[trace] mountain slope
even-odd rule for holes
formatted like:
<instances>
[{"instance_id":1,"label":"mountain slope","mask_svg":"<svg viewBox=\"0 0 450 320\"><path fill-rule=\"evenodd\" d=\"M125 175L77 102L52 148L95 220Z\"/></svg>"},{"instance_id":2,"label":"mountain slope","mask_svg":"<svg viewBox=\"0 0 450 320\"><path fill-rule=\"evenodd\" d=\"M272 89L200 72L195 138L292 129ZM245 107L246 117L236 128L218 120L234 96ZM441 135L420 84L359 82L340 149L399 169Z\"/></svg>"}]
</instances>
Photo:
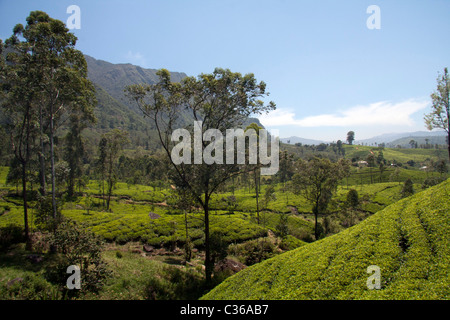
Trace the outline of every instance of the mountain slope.
<instances>
[{"instance_id":1,"label":"mountain slope","mask_svg":"<svg viewBox=\"0 0 450 320\"><path fill-rule=\"evenodd\" d=\"M129 64L115 64L84 55L88 66L88 76L90 80L102 88L112 97L119 102L122 103L135 112L139 112L137 105L129 101L124 94L124 88L128 85L145 83L146 84L155 84L158 80L156 73L157 69L145 69L135 65ZM173 82L180 82L187 74L176 72L171 72L171 78Z\"/></svg>"},{"instance_id":2,"label":"mountain slope","mask_svg":"<svg viewBox=\"0 0 450 320\"><path fill-rule=\"evenodd\" d=\"M359 224L340 233L252 266L229 278L206 295L202 299L450 299L450 243L449 238L450 216L450 179L445 182L398 202L377 213ZM379 265L381 274L381 290L368 290L367 285L368 276L367 268L372 265Z\"/></svg>"},{"instance_id":3,"label":"mountain slope","mask_svg":"<svg viewBox=\"0 0 450 320\"><path fill-rule=\"evenodd\" d=\"M364 143L369 145L377 143L378 144L382 143L396 145L392 142L398 139L406 138L415 139L415 137L424 137L441 136L445 136L446 132L442 130L436 130L432 131L418 131L414 132L394 133L387 133L383 134L367 139L358 140L358 139L353 142L353 144L360 144Z\"/></svg>"},{"instance_id":4,"label":"mountain slope","mask_svg":"<svg viewBox=\"0 0 450 320\"><path fill-rule=\"evenodd\" d=\"M432 148L433 147L437 144L438 145L447 145L446 138L446 136L442 135L438 136L423 136L405 137L397 139L393 141L388 144L388 148L390 146L395 147L399 145L403 148L411 148L410 141L413 140L418 144L418 146L429 144Z\"/></svg>"},{"instance_id":5,"label":"mountain slope","mask_svg":"<svg viewBox=\"0 0 450 320\"><path fill-rule=\"evenodd\" d=\"M129 64L114 64L85 55L85 57L88 67L88 77L94 84L96 88L96 95L98 103L95 113L98 120L94 128L90 128L86 130L85 135L96 144L101 136L99 134L114 128L120 128L128 131L132 144L132 148L139 146L149 149L155 149L159 148L159 139L156 131L152 124L148 119L144 119L142 112L138 107L136 103L129 100L124 94L124 90L127 85L136 84L155 84L158 80L155 69L145 69L135 65ZM176 72L171 72L171 79L175 82L179 82L188 75L184 73ZM253 122L263 127L257 118L250 118L244 123L244 127ZM181 126L185 126L191 123L184 123L191 119L188 115L184 115Z\"/></svg>"},{"instance_id":6,"label":"mountain slope","mask_svg":"<svg viewBox=\"0 0 450 320\"><path fill-rule=\"evenodd\" d=\"M115 64L84 55L88 66L88 77L95 85L98 104L95 109L95 113L98 120L96 125L92 128L85 130L84 135L95 144L97 144L101 134L114 128L120 128L128 131L131 142L133 148L140 146L146 149L157 149L159 145L156 132L153 127L150 121L144 119L142 112L135 103L129 101L124 94L124 90L127 85L144 83L149 84L154 84L158 80L155 69L146 69L130 64ZM180 82L187 74L174 72L172 74L172 81Z\"/></svg>"}]
</instances>

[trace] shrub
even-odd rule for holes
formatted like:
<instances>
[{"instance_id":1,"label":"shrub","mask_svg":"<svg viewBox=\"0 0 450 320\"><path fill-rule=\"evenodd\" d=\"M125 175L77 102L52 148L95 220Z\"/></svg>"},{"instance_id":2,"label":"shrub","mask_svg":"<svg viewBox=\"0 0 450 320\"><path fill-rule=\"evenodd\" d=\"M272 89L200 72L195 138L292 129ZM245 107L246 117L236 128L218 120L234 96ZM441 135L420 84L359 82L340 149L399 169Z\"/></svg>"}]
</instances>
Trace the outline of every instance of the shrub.
<instances>
[{"instance_id":1,"label":"shrub","mask_svg":"<svg viewBox=\"0 0 450 320\"><path fill-rule=\"evenodd\" d=\"M356 224L358 220L357 215L358 217L358 213L357 211L350 208L346 209L341 213L341 218L340 223L343 227L347 228L352 226Z\"/></svg>"},{"instance_id":2,"label":"shrub","mask_svg":"<svg viewBox=\"0 0 450 320\"><path fill-rule=\"evenodd\" d=\"M296 236L294 236L298 239L307 243L311 243L315 241L314 237L311 233L304 230L300 230Z\"/></svg>"},{"instance_id":3,"label":"shrub","mask_svg":"<svg viewBox=\"0 0 450 320\"><path fill-rule=\"evenodd\" d=\"M346 206L349 208L357 208L359 205L359 201L358 192L354 189L350 189L348 193L347 192L346 202Z\"/></svg>"},{"instance_id":4,"label":"shrub","mask_svg":"<svg viewBox=\"0 0 450 320\"><path fill-rule=\"evenodd\" d=\"M298 239L292 236L289 235L279 243L278 247L282 250L287 251L295 249L306 244L305 242Z\"/></svg>"},{"instance_id":5,"label":"shrub","mask_svg":"<svg viewBox=\"0 0 450 320\"><path fill-rule=\"evenodd\" d=\"M253 240L240 244L235 245L231 245L229 249L229 253L237 257L245 264L249 266L258 263L271 257L275 255L276 247L272 242L265 239L256 239L258 240Z\"/></svg>"},{"instance_id":6,"label":"shrub","mask_svg":"<svg viewBox=\"0 0 450 320\"><path fill-rule=\"evenodd\" d=\"M122 245L126 244L129 240L129 237L125 234L119 234L121 235L117 236L115 240L117 244Z\"/></svg>"},{"instance_id":7,"label":"shrub","mask_svg":"<svg viewBox=\"0 0 450 320\"><path fill-rule=\"evenodd\" d=\"M279 222L276 226L277 235L283 239L284 239L287 237L288 233L288 218L287 214L283 213L280 213L279 216Z\"/></svg>"},{"instance_id":8,"label":"shrub","mask_svg":"<svg viewBox=\"0 0 450 320\"><path fill-rule=\"evenodd\" d=\"M191 238L187 238L184 245L184 257L187 262L191 261L192 255L193 250L194 246L193 242L189 239Z\"/></svg>"},{"instance_id":9,"label":"shrub","mask_svg":"<svg viewBox=\"0 0 450 320\"><path fill-rule=\"evenodd\" d=\"M323 226L323 231L325 235L337 233L339 231L335 221L331 217L327 215L323 220L322 224Z\"/></svg>"},{"instance_id":10,"label":"shrub","mask_svg":"<svg viewBox=\"0 0 450 320\"><path fill-rule=\"evenodd\" d=\"M75 265L80 268L81 278L81 290L70 290L67 293L69 297L78 295L78 292L98 292L101 288L108 277L110 273L101 257L101 251L104 243L96 236L88 230L71 220L64 220L49 238L50 245L56 247L57 253L52 262L46 270L46 275L48 280L59 285L63 291L67 291L66 284L68 275L66 271L69 265Z\"/></svg>"},{"instance_id":11,"label":"shrub","mask_svg":"<svg viewBox=\"0 0 450 320\"><path fill-rule=\"evenodd\" d=\"M172 266L168 266L163 269L161 277L155 278L157 277L152 278L147 282L145 291L148 299L151 300L173 300L177 299L186 300L194 300L199 298L207 289L205 281L201 274L191 269L186 269L182 270Z\"/></svg>"},{"instance_id":12,"label":"shrub","mask_svg":"<svg viewBox=\"0 0 450 320\"><path fill-rule=\"evenodd\" d=\"M443 182L445 179L444 178L434 177L429 177L425 179L421 186L423 190L424 189L425 189Z\"/></svg>"},{"instance_id":13,"label":"shrub","mask_svg":"<svg viewBox=\"0 0 450 320\"><path fill-rule=\"evenodd\" d=\"M40 276L35 274L31 274L21 278L17 278L8 282L0 284L0 295L1 299L16 300L59 300L63 298L61 292Z\"/></svg>"},{"instance_id":14,"label":"shrub","mask_svg":"<svg viewBox=\"0 0 450 320\"><path fill-rule=\"evenodd\" d=\"M61 207L57 206L57 213L56 222L53 216L53 208L52 199L51 195L47 195L47 196L39 198L35 208L35 218L34 222L36 227L40 230L45 231L53 230L57 224L61 221L61 213L60 208Z\"/></svg>"},{"instance_id":15,"label":"shrub","mask_svg":"<svg viewBox=\"0 0 450 320\"><path fill-rule=\"evenodd\" d=\"M11 245L23 242L25 241L25 238L23 232L23 228L17 225L13 224L12 224L5 227L0 228L0 251L4 251L8 249Z\"/></svg>"},{"instance_id":16,"label":"shrub","mask_svg":"<svg viewBox=\"0 0 450 320\"><path fill-rule=\"evenodd\" d=\"M213 262L215 262L223 259L227 256L227 252L228 244L225 240L225 235L220 232L212 232L210 235L210 243L211 257Z\"/></svg>"},{"instance_id":17,"label":"shrub","mask_svg":"<svg viewBox=\"0 0 450 320\"><path fill-rule=\"evenodd\" d=\"M401 192L401 197L404 198L414 194L414 191L413 184L412 180L408 178L405 182Z\"/></svg>"}]
</instances>

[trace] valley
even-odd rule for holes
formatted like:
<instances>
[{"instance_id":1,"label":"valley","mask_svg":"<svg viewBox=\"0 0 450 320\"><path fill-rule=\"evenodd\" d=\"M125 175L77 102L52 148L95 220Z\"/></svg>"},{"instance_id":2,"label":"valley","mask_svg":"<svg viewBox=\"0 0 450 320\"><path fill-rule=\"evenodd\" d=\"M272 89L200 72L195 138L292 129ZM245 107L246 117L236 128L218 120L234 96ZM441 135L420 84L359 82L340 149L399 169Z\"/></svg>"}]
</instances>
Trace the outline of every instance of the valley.
<instances>
[{"instance_id":1,"label":"valley","mask_svg":"<svg viewBox=\"0 0 450 320\"><path fill-rule=\"evenodd\" d=\"M44 1L41 12L28 3L0 2L0 41L0 301L15 311L54 312L53 305L39 303L23 308L9 301L54 300L66 310L79 311L77 302L100 305L99 301L115 301L115 307L100 306L99 311L122 309L129 314L136 310L120 303L133 300L144 301L145 315L208 317L252 316L278 318L288 305L308 315L300 301L365 300L448 300L450 296L450 79L444 29L449 5L440 2L425 6L417 0L406 7L393 2L367 6L350 2L337 3L257 2L183 2L97 3L81 0L67 7ZM325 310L337 313L335 306L321 308L312 303L314 316ZM60 19L62 13L71 14L66 23ZM343 305L346 313L353 312L353 305Z\"/></svg>"}]
</instances>

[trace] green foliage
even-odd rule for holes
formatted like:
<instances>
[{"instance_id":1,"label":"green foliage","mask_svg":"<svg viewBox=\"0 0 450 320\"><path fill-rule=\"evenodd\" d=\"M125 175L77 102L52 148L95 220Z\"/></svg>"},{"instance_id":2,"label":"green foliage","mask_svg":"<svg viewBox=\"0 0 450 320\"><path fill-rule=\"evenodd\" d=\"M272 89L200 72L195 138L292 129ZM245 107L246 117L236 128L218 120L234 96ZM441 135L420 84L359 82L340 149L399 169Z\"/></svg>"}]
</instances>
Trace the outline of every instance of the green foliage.
<instances>
[{"instance_id":1,"label":"green foliage","mask_svg":"<svg viewBox=\"0 0 450 320\"><path fill-rule=\"evenodd\" d=\"M287 219L287 229L288 235L292 236L300 240L308 242L312 242L314 235L314 223L298 216L291 215L284 213L265 212L264 214L266 225L266 227L272 230L276 230L279 224L280 220L280 215L284 215Z\"/></svg>"},{"instance_id":2,"label":"green foliage","mask_svg":"<svg viewBox=\"0 0 450 320\"><path fill-rule=\"evenodd\" d=\"M277 235L283 239L285 239L287 236L289 231L288 228L288 218L287 214L281 213L279 215L279 222L276 227L276 229Z\"/></svg>"},{"instance_id":3,"label":"green foliage","mask_svg":"<svg viewBox=\"0 0 450 320\"><path fill-rule=\"evenodd\" d=\"M332 236L304 246L250 267L229 278L203 297L202 299L381 299L446 299L450 296L449 277L450 253L450 241L448 230L450 223L450 204L447 200L449 196L450 179L443 183L395 203L353 227ZM381 290L369 290L366 283L369 276L366 268L371 265L380 266L381 276Z\"/></svg>"},{"instance_id":4,"label":"green foliage","mask_svg":"<svg viewBox=\"0 0 450 320\"><path fill-rule=\"evenodd\" d=\"M225 201L227 205L227 209L231 215L232 214L233 214L236 209L237 205L237 201L235 196L232 195L225 198Z\"/></svg>"},{"instance_id":5,"label":"green foliage","mask_svg":"<svg viewBox=\"0 0 450 320\"><path fill-rule=\"evenodd\" d=\"M117 183L112 195L111 212L102 211L101 199L98 194L97 182L92 180L86 186L85 192L89 196L76 198L61 207L62 215L83 223L83 228L89 229L109 242L124 243L131 241L141 241L155 246L182 247L188 244L202 250L204 243L202 213L197 211L188 215L189 233L192 238L192 243L185 240L184 213L171 205L176 204L165 184L152 184L152 186L128 184L124 182ZM294 196L291 190L286 189L288 196L284 196L283 184L261 185L261 193L283 195L273 198L266 207L267 211L262 212L262 226L257 226L254 215L255 205L255 194L238 183L232 193L221 190L211 199L211 232L222 232L222 238L227 245L244 243L265 235L268 229L275 231L280 221L280 212L287 217L288 234L287 238L278 243L277 255L282 250L291 250L305 244L302 240L309 242L313 241L314 224L311 219L310 206L302 196ZM328 235L358 223L367 217L400 199L401 185L393 182L356 185L352 185L358 194L360 209L347 214L338 211L345 207L349 190L344 183L337 187L334 199L329 207L331 212L338 212L326 217L319 217L319 224ZM140 299L145 295L142 286L139 281L123 272L99 292L104 297L119 299L126 297ZM14 190L3 185L4 190L11 193L3 196L5 201L0 201L0 226L11 224L21 224L23 220L20 199L11 196ZM113 250L111 264L121 263L128 264L130 260L127 253L120 251L120 259ZM229 214L226 201L221 200L233 195L236 199L236 207L233 214ZM416 170L407 170L402 167L400 179L407 177L406 173L420 173L424 178L427 173ZM31 229L35 228L36 210L32 210ZM5 178L9 168L0 168L0 177ZM154 212L161 216L157 219L149 219L148 212ZM257 261L261 251L253 252L253 260ZM160 270L151 269L150 274L155 275L159 274ZM290 214L292 208L295 208L298 213ZM136 264L133 270L140 270ZM352 219L352 223L342 223ZM61 267L61 272L66 275L65 271ZM267 254L263 259L272 256ZM134 273L130 268L129 273ZM144 277L149 279L154 276Z\"/></svg>"},{"instance_id":6,"label":"green foliage","mask_svg":"<svg viewBox=\"0 0 450 320\"><path fill-rule=\"evenodd\" d=\"M109 211L110 207L110 201L113 189L118 179L118 166L117 162L125 144L129 142L127 131L116 129L114 129L104 134L99 144L99 159L97 160L97 164L101 179L101 190L103 195L105 196L104 184L103 180L106 180L107 187L106 188L106 210Z\"/></svg>"},{"instance_id":7,"label":"green foliage","mask_svg":"<svg viewBox=\"0 0 450 320\"><path fill-rule=\"evenodd\" d=\"M355 209L358 208L359 204L359 200L358 193L355 189L350 189L348 193L347 192L346 205L347 207Z\"/></svg>"},{"instance_id":8,"label":"green foliage","mask_svg":"<svg viewBox=\"0 0 450 320\"><path fill-rule=\"evenodd\" d=\"M444 181L446 181L442 178L436 177L430 177L426 179L425 180L422 184L422 189L425 189L443 182Z\"/></svg>"},{"instance_id":9,"label":"green foliage","mask_svg":"<svg viewBox=\"0 0 450 320\"><path fill-rule=\"evenodd\" d=\"M258 263L272 257L276 254L276 247L273 242L265 238L261 238L245 242L241 244L231 245L228 253L238 258L243 263L248 266Z\"/></svg>"},{"instance_id":10,"label":"green foliage","mask_svg":"<svg viewBox=\"0 0 450 320\"><path fill-rule=\"evenodd\" d=\"M425 162L428 158L432 158L436 156L436 150L428 149L395 148L385 148L369 146L344 145L346 159L365 159L371 151L376 152L382 149L383 151L383 155L386 160L388 164L396 162L397 163L404 164L411 159L417 163ZM441 156L441 153L445 154L445 150L441 150L439 153Z\"/></svg>"},{"instance_id":11,"label":"green foliage","mask_svg":"<svg viewBox=\"0 0 450 320\"><path fill-rule=\"evenodd\" d=\"M171 177L176 187L188 190L197 204L201 206L204 212L205 257L206 279L210 282L212 271L212 261L209 238L210 234L209 216L210 208L209 202L212 194L215 190L223 185L225 181L243 169L239 165L223 164L216 164L212 166L203 161L201 164L189 165L185 163L176 167L169 150L173 149L173 142L170 136L183 120L183 115L188 115L193 121L201 121L200 129L202 133L210 129L219 130L223 135L227 129L243 125L245 120L252 114L259 114L275 109L275 105L272 101L267 105L260 99L267 96L265 82L257 82L253 74L242 75L226 69L217 68L210 74L201 74L197 77L186 77L180 83L172 82L171 75L168 70L162 69L157 72L158 80L155 84L143 84L126 86L125 91L130 100L134 101L142 111L144 116L148 116L157 129L161 144L174 169Z\"/></svg>"},{"instance_id":12,"label":"green foliage","mask_svg":"<svg viewBox=\"0 0 450 320\"><path fill-rule=\"evenodd\" d=\"M321 224L322 228L323 235L329 235L334 234L340 231L340 229L336 222L335 221L330 215L326 215L323 219Z\"/></svg>"},{"instance_id":13,"label":"green foliage","mask_svg":"<svg viewBox=\"0 0 450 320\"><path fill-rule=\"evenodd\" d=\"M70 220L64 220L58 227L49 237L49 245L57 248L58 255L52 265L47 268L46 276L50 281L59 285L62 290L67 290L66 285L67 275L66 271L68 266L75 265L79 267L82 280L80 290L70 290L66 293L70 296L88 292L97 292L101 289L110 273L106 265L101 256L101 252L103 244L101 240L93 234L75 222Z\"/></svg>"},{"instance_id":14,"label":"green foliage","mask_svg":"<svg viewBox=\"0 0 450 320\"><path fill-rule=\"evenodd\" d=\"M28 274L21 278L16 278L15 280L11 280L10 284L5 282L0 283L0 298L7 300L59 300L63 299L63 295L54 286L39 275L35 274Z\"/></svg>"},{"instance_id":15,"label":"green foliage","mask_svg":"<svg viewBox=\"0 0 450 320\"><path fill-rule=\"evenodd\" d=\"M431 94L432 101L431 112L425 116L425 123L428 129L431 130L435 128L444 129L450 138L450 80L447 68L444 68L444 73L437 78L437 87L436 91ZM450 141L446 143L450 146ZM449 158L450 156L450 147L449 148Z\"/></svg>"},{"instance_id":16,"label":"green foliage","mask_svg":"<svg viewBox=\"0 0 450 320\"><path fill-rule=\"evenodd\" d=\"M352 145L354 140L355 140L355 132L353 131L349 131L347 134L347 143L348 141L349 145Z\"/></svg>"},{"instance_id":17,"label":"green foliage","mask_svg":"<svg viewBox=\"0 0 450 320\"><path fill-rule=\"evenodd\" d=\"M53 207L51 194L40 198L39 199L35 207L34 214L34 223L37 228L42 231L49 231L54 230L56 226L57 226L61 219L61 213L59 205L57 208L57 214L56 221L53 217Z\"/></svg>"},{"instance_id":18,"label":"green foliage","mask_svg":"<svg viewBox=\"0 0 450 320\"><path fill-rule=\"evenodd\" d=\"M0 251L6 251L11 245L20 243L24 241L25 239L24 240L23 228L17 225L13 224L12 224L5 227L1 227L0 230Z\"/></svg>"},{"instance_id":19,"label":"green foliage","mask_svg":"<svg viewBox=\"0 0 450 320\"><path fill-rule=\"evenodd\" d=\"M402 189L401 194L402 198L407 197L413 194L414 194L414 190L413 183L411 179L407 179L404 184Z\"/></svg>"},{"instance_id":20,"label":"green foliage","mask_svg":"<svg viewBox=\"0 0 450 320\"><path fill-rule=\"evenodd\" d=\"M191 300L198 299L206 291L207 287L204 278L196 271L191 269L185 270L181 270L175 267L169 266L163 268L161 275L161 277L149 279L146 284L146 298L149 300L174 300L178 299L183 300Z\"/></svg>"},{"instance_id":21,"label":"green foliage","mask_svg":"<svg viewBox=\"0 0 450 320\"><path fill-rule=\"evenodd\" d=\"M282 239L282 240L278 245L278 246L281 250L286 251L293 250L302 246L306 244L307 243L294 237L290 235L287 235L286 238Z\"/></svg>"},{"instance_id":22,"label":"green foliage","mask_svg":"<svg viewBox=\"0 0 450 320\"><path fill-rule=\"evenodd\" d=\"M84 209L71 209L63 210L64 215L79 222L83 222L93 232L109 242L115 241L122 243L129 241L140 241L158 247L162 246L172 248L176 246L183 247L186 241L184 214L176 213L168 214L166 207L153 207L149 205L130 205L113 202L110 207L114 213L90 210L89 216ZM227 215L225 211L212 214L210 220L212 233L217 231L223 233L223 238L227 243L240 242L255 238L265 233L264 228L255 224L244 214ZM196 247L202 248L204 242L202 213L193 213L188 215L188 231L190 239ZM149 212L157 213L161 218L155 219L149 218Z\"/></svg>"},{"instance_id":23,"label":"green foliage","mask_svg":"<svg viewBox=\"0 0 450 320\"><path fill-rule=\"evenodd\" d=\"M269 203L276 200L277 198L276 199L275 189L273 185L269 185L265 190L264 192L263 203L263 208L267 209L269 205Z\"/></svg>"},{"instance_id":24,"label":"green foliage","mask_svg":"<svg viewBox=\"0 0 450 320\"><path fill-rule=\"evenodd\" d=\"M211 232L210 238L211 258L213 262L214 263L226 258L227 254L228 243L225 240L225 235L220 231L216 231L212 233Z\"/></svg>"},{"instance_id":25,"label":"green foliage","mask_svg":"<svg viewBox=\"0 0 450 320\"><path fill-rule=\"evenodd\" d=\"M297 171L293 178L294 188L308 200L312 207L312 211L315 216L315 239L318 240L320 235L318 221L318 214L326 212L328 206L337 187L340 180L349 175L350 169L350 165L348 161L341 159L334 163L327 159L326 159L316 157L307 162L302 160L298 160Z\"/></svg>"}]
</instances>

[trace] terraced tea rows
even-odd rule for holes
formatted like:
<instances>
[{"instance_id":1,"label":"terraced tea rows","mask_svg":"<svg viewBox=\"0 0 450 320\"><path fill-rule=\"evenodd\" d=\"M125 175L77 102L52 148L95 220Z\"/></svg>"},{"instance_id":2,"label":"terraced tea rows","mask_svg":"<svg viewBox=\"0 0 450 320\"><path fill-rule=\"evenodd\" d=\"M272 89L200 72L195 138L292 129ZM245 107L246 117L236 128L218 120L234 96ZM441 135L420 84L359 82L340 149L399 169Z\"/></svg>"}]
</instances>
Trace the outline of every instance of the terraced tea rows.
<instances>
[{"instance_id":1,"label":"terraced tea rows","mask_svg":"<svg viewBox=\"0 0 450 320\"><path fill-rule=\"evenodd\" d=\"M450 295L450 246L449 240L450 214L450 180L393 204L357 225L335 235L278 256L246 269L228 279L206 295L203 299L448 299ZM381 273L381 288L377 290L369 290L367 286L368 277L367 268L372 265L379 266Z\"/></svg>"}]
</instances>

